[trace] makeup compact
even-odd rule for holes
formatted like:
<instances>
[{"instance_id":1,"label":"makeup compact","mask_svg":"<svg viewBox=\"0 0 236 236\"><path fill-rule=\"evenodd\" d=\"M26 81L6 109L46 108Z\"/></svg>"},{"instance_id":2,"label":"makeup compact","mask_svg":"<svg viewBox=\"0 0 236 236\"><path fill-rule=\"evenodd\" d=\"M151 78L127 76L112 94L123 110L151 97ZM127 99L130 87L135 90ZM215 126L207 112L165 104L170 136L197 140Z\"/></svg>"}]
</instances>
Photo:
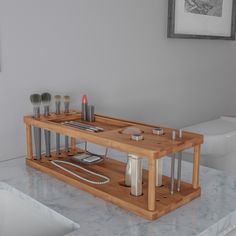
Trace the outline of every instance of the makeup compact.
<instances>
[{"instance_id":1,"label":"makeup compact","mask_svg":"<svg viewBox=\"0 0 236 236\"><path fill-rule=\"evenodd\" d=\"M88 154L90 153L86 154L88 153L84 153L76 155L71 158L73 161L78 162L85 164L96 164L101 162L102 160L103 162L103 158L99 156Z\"/></svg>"},{"instance_id":2,"label":"makeup compact","mask_svg":"<svg viewBox=\"0 0 236 236\"><path fill-rule=\"evenodd\" d=\"M158 135L163 135L164 134L164 130L162 128L158 127L156 129L155 127L152 131L153 134Z\"/></svg>"},{"instance_id":3,"label":"makeup compact","mask_svg":"<svg viewBox=\"0 0 236 236\"><path fill-rule=\"evenodd\" d=\"M143 135L139 134L133 134L132 136L131 134L131 139L135 141L140 141L144 139Z\"/></svg>"}]
</instances>

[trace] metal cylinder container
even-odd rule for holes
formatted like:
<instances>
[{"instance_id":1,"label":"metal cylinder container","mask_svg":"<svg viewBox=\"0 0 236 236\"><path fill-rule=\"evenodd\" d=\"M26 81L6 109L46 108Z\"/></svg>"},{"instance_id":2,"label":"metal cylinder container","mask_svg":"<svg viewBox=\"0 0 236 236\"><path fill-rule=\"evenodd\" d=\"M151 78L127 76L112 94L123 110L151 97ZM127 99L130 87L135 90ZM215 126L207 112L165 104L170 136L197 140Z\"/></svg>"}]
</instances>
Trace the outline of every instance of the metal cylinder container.
<instances>
[{"instance_id":1,"label":"metal cylinder container","mask_svg":"<svg viewBox=\"0 0 236 236\"><path fill-rule=\"evenodd\" d=\"M125 173L125 186L130 187L131 185L131 159L129 155L127 157L127 161Z\"/></svg>"},{"instance_id":2,"label":"metal cylinder container","mask_svg":"<svg viewBox=\"0 0 236 236\"><path fill-rule=\"evenodd\" d=\"M163 159L159 159L157 160L156 161L156 185L157 187L161 187L162 186L162 182L163 166Z\"/></svg>"},{"instance_id":3,"label":"metal cylinder container","mask_svg":"<svg viewBox=\"0 0 236 236\"><path fill-rule=\"evenodd\" d=\"M143 192L142 189L142 158L139 157L135 155L129 154L130 163L131 173L131 195L136 196L141 196Z\"/></svg>"},{"instance_id":4,"label":"metal cylinder container","mask_svg":"<svg viewBox=\"0 0 236 236\"><path fill-rule=\"evenodd\" d=\"M82 110L81 119L84 121L88 120L87 119L87 111L88 107L87 103L82 103Z\"/></svg>"},{"instance_id":5,"label":"metal cylinder container","mask_svg":"<svg viewBox=\"0 0 236 236\"><path fill-rule=\"evenodd\" d=\"M95 120L95 116L94 111L95 109L93 105L88 105L87 108L87 121L90 122L94 122Z\"/></svg>"},{"instance_id":6,"label":"metal cylinder container","mask_svg":"<svg viewBox=\"0 0 236 236\"><path fill-rule=\"evenodd\" d=\"M47 130L44 130L45 142L45 152L46 150L45 156L49 158L50 156L51 158L51 132Z\"/></svg>"}]
</instances>

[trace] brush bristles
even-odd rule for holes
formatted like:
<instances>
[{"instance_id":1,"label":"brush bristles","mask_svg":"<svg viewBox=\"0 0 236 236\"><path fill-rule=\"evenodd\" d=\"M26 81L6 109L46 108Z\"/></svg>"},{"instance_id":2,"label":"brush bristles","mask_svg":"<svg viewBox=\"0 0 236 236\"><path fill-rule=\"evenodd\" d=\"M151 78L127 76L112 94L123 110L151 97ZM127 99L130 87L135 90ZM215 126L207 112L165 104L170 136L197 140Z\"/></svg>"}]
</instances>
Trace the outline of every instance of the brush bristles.
<instances>
[{"instance_id":1,"label":"brush bristles","mask_svg":"<svg viewBox=\"0 0 236 236\"><path fill-rule=\"evenodd\" d=\"M47 93L43 93L41 96L42 102L45 106L46 105L50 103L51 101L51 94Z\"/></svg>"},{"instance_id":2,"label":"brush bristles","mask_svg":"<svg viewBox=\"0 0 236 236\"><path fill-rule=\"evenodd\" d=\"M55 101L60 101L61 100L61 96L59 95L55 95L54 97Z\"/></svg>"},{"instance_id":3,"label":"brush bristles","mask_svg":"<svg viewBox=\"0 0 236 236\"><path fill-rule=\"evenodd\" d=\"M70 102L70 96L64 96L64 102L66 103Z\"/></svg>"},{"instance_id":4,"label":"brush bristles","mask_svg":"<svg viewBox=\"0 0 236 236\"><path fill-rule=\"evenodd\" d=\"M30 96L30 100L34 107L35 106L40 106L41 102L41 95L39 94L33 94Z\"/></svg>"}]
</instances>

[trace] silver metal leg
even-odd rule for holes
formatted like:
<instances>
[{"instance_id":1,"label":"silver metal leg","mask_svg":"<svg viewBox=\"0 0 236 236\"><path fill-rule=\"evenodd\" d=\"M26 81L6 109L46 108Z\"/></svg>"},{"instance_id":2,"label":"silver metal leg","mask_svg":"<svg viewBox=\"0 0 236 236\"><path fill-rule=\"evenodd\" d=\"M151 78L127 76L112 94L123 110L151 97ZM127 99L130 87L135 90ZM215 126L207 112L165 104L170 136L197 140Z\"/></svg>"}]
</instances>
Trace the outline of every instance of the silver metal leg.
<instances>
[{"instance_id":1,"label":"silver metal leg","mask_svg":"<svg viewBox=\"0 0 236 236\"><path fill-rule=\"evenodd\" d=\"M171 157L171 181L170 192L172 196L174 194L174 190L175 176L175 158L176 154L173 154Z\"/></svg>"},{"instance_id":2,"label":"silver metal leg","mask_svg":"<svg viewBox=\"0 0 236 236\"><path fill-rule=\"evenodd\" d=\"M45 140L46 157L49 157L47 158L51 157L51 139L50 141L51 137L51 132L47 130L44 130Z\"/></svg>"},{"instance_id":3,"label":"silver metal leg","mask_svg":"<svg viewBox=\"0 0 236 236\"><path fill-rule=\"evenodd\" d=\"M34 132L34 137L35 147L36 159L39 160L41 159L41 129L37 127L35 127L33 128Z\"/></svg>"},{"instance_id":4,"label":"silver metal leg","mask_svg":"<svg viewBox=\"0 0 236 236\"><path fill-rule=\"evenodd\" d=\"M178 162L177 177L177 191L180 192L181 186L181 173L182 159L182 152L179 152L178 155Z\"/></svg>"},{"instance_id":5,"label":"silver metal leg","mask_svg":"<svg viewBox=\"0 0 236 236\"><path fill-rule=\"evenodd\" d=\"M160 159L156 160L156 186L158 187L162 186L162 182L163 166L163 159Z\"/></svg>"},{"instance_id":6,"label":"silver metal leg","mask_svg":"<svg viewBox=\"0 0 236 236\"><path fill-rule=\"evenodd\" d=\"M56 154L59 155L60 155L60 134L57 133L56 136Z\"/></svg>"},{"instance_id":7,"label":"silver metal leg","mask_svg":"<svg viewBox=\"0 0 236 236\"><path fill-rule=\"evenodd\" d=\"M137 196L141 196L143 192L142 191L142 158L139 157L134 155L129 155L131 162L130 161L131 169L131 195Z\"/></svg>"},{"instance_id":8,"label":"silver metal leg","mask_svg":"<svg viewBox=\"0 0 236 236\"><path fill-rule=\"evenodd\" d=\"M125 173L125 186L130 187L131 185L131 158L128 154L127 156L127 161Z\"/></svg>"},{"instance_id":9,"label":"silver metal leg","mask_svg":"<svg viewBox=\"0 0 236 236\"><path fill-rule=\"evenodd\" d=\"M67 136L65 136L65 152L69 152L69 137Z\"/></svg>"}]
</instances>

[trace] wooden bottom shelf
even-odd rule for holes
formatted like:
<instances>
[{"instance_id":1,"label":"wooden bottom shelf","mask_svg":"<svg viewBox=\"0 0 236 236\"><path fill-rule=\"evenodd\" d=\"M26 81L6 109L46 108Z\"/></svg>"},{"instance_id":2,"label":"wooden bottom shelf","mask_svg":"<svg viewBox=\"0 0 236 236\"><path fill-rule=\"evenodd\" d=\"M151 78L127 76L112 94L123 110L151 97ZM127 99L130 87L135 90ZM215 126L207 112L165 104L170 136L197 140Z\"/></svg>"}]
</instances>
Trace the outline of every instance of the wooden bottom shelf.
<instances>
[{"instance_id":1,"label":"wooden bottom shelf","mask_svg":"<svg viewBox=\"0 0 236 236\"><path fill-rule=\"evenodd\" d=\"M169 192L170 178L166 176L163 176L163 187L156 187L156 211L149 211L147 208L147 201L148 197L147 195L148 183L147 176L148 172L144 169L143 174L143 196L137 197L130 195L130 188L123 185L124 181L125 163L108 158L103 162L96 165L85 165L79 164L82 166L97 173L104 175L110 178L110 182L104 185L94 185L79 179L64 171L51 164L47 158L43 157L42 160L34 160L26 159L27 165L53 176L60 180L72 185L103 199L119 206L149 220L154 220L186 204L201 195L201 188L193 189L191 184L182 182L181 187L181 192L176 192L171 196ZM99 177L92 177L80 170L68 165L61 165L76 172L77 172L82 176L90 179L100 181ZM58 158L52 157L52 159L64 160L73 162L65 153Z\"/></svg>"}]
</instances>

